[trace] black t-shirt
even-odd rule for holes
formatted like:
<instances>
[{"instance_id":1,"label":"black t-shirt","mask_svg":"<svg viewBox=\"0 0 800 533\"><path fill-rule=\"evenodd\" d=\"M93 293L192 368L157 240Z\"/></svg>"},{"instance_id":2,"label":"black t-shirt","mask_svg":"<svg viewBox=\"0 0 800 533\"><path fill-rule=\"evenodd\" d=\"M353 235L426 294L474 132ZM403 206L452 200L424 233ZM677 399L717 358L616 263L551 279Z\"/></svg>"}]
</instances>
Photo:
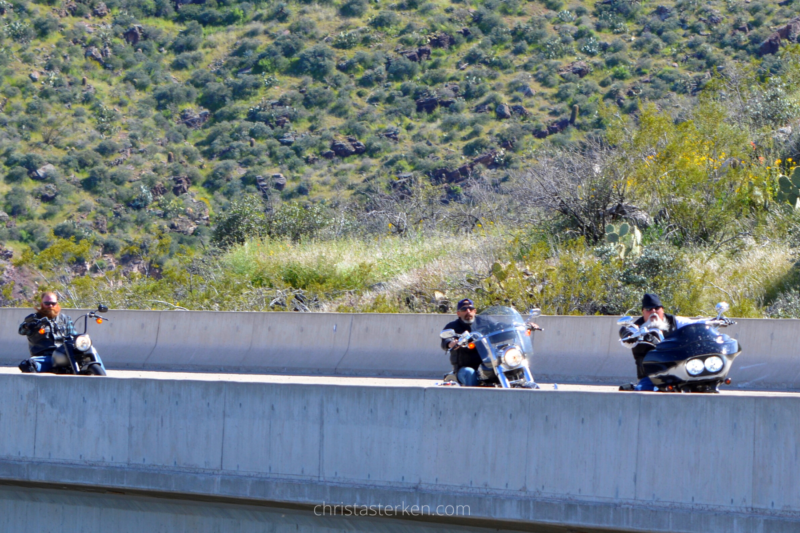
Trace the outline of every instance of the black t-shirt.
<instances>
[{"instance_id":1,"label":"black t-shirt","mask_svg":"<svg viewBox=\"0 0 800 533\"><path fill-rule=\"evenodd\" d=\"M464 367L468 367L476 369L481 365L481 359L476 348L471 349L464 347L455 349L451 351L451 364L455 365L459 368ZM447 324L443 329L453 329L458 336L466 331L471 331L472 325L464 322L459 318ZM447 350L449 344L453 339L442 339L441 344L442 349Z\"/></svg>"}]
</instances>

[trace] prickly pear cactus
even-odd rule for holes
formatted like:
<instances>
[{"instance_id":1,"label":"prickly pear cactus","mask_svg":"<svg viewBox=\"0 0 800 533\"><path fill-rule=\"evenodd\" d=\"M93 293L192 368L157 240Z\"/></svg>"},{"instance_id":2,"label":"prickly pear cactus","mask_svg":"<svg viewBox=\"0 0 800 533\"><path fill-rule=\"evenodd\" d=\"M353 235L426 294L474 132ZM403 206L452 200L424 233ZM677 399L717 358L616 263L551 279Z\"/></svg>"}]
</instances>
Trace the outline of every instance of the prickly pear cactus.
<instances>
[{"instance_id":1,"label":"prickly pear cactus","mask_svg":"<svg viewBox=\"0 0 800 533\"><path fill-rule=\"evenodd\" d=\"M623 222L618 225L610 224L606 226L606 241L615 245L621 259L628 257L635 257L641 254L642 248L641 244L642 236L638 228L626 222Z\"/></svg>"},{"instance_id":2,"label":"prickly pear cactus","mask_svg":"<svg viewBox=\"0 0 800 533\"><path fill-rule=\"evenodd\" d=\"M796 209L800 208L800 167L793 172L791 178L781 174L778 180L779 188L777 198L779 202L787 203Z\"/></svg>"}]
</instances>

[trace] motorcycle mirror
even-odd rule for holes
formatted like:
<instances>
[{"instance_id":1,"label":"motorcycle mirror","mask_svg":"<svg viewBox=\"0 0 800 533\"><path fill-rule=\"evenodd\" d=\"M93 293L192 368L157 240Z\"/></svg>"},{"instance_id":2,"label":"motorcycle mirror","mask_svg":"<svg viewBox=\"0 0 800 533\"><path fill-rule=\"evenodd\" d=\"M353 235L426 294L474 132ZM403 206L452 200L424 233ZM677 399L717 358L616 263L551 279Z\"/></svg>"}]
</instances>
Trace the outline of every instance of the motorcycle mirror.
<instances>
[{"instance_id":1,"label":"motorcycle mirror","mask_svg":"<svg viewBox=\"0 0 800 533\"><path fill-rule=\"evenodd\" d=\"M715 309L718 313L718 317L720 317L729 310L730 306L727 302L718 302L720 303L716 304Z\"/></svg>"},{"instance_id":2,"label":"motorcycle mirror","mask_svg":"<svg viewBox=\"0 0 800 533\"><path fill-rule=\"evenodd\" d=\"M444 339L448 339L452 338L456 336L455 331L452 329L446 329L440 332L440 338Z\"/></svg>"},{"instance_id":3,"label":"motorcycle mirror","mask_svg":"<svg viewBox=\"0 0 800 533\"><path fill-rule=\"evenodd\" d=\"M618 319L617 324L620 326L624 326L631 325L635 321L633 317L629 316L625 316Z\"/></svg>"},{"instance_id":4,"label":"motorcycle mirror","mask_svg":"<svg viewBox=\"0 0 800 533\"><path fill-rule=\"evenodd\" d=\"M109 309L106 305L102 304L99 304L97 310L101 313L105 313L109 311Z\"/></svg>"},{"instance_id":5,"label":"motorcycle mirror","mask_svg":"<svg viewBox=\"0 0 800 533\"><path fill-rule=\"evenodd\" d=\"M528 310L528 316L531 318L535 318L540 316L541 314L541 309L537 308L533 308Z\"/></svg>"}]
</instances>

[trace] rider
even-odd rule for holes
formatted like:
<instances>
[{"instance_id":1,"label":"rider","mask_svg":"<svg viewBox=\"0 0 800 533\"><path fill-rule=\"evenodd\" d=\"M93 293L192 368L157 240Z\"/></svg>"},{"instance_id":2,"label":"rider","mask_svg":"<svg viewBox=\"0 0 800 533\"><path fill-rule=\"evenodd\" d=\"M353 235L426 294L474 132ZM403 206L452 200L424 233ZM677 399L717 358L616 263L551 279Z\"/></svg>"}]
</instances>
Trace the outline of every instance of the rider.
<instances>
[{"instance_id":1,"label":"rider","mask_svg":"<svg viewBox=\"0 0 800 533\"><path fill-rule=\"evenodd\" d=\"M459 383L466 386L476 386L478 382L476 371L481 363L481 359L476 348L462 347L455 349L458 340L443 339L440 344L443 350L451 349L450 361L454 368ZM459 301L457 305L457 319L447 324L443 329L453 329L457 336L467 331L471 332L476 314L476 309L472 300L466 298Z\"/></svg>"},{"instance_id":2,"label":"rider","mask_svg":"<svg viewBox=\"0 0 800 533\"><path fill-rule=\"evenodd\" d=\"M698 320L673 315L665 313L660 298L655 294L647 293L643 295L641 307L642 316L633 323L637 327L647 323L657 326L665 336L685 326L698 322ZM621 390L653 391L655 386L646 374L643 364L645 356L654 346L647 343L640 343L636 346L632 343L624 343L631 348L636 363L638 384L634 385L622 385ZM619 330L620 338L628 337L631 333L626 326Z\"/></svg>"},{"instance_id":3,"label":"rider","mask_svg":"<svg viewBox=\"0 0 800 533\"><path fill-rule=\"evenodd\" d=\"M74 324L71 318L61 312L57 294L53 292L44 292L41 297L41 303L34 313L27 316L19 327L19 334L27 336L31 357L22 361L19 365L20 370L25 373L40 372L48 372L53 368L52 355L57 348L62 345L65 338L75 334Z\"/></svg>"}]
</instances>

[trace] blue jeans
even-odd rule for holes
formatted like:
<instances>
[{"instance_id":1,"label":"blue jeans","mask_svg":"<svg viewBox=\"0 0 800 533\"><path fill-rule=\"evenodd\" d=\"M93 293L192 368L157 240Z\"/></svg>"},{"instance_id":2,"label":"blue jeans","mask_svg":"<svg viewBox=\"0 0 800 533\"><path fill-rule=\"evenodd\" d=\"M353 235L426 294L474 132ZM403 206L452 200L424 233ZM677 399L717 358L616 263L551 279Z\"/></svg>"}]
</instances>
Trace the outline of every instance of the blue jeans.
<instances>
[{"instance_id":1,"label":"blue jeans","mask_svg":"<svg viewBox=\"0 0 800 533\"><path fill-rule=\"evenodd\" d=\"M647 377L641 379L635 387L634 390L639 391L654 391L655 386L651 380Z\"/></svg>"},{"instance_id":2,"label":"blue jeans","mask_svg":"<svg viewBox=\"0 0 800 533\"><path fill-rule=\"evenodd\" d=\"M477 386L478 382L476 370L470 367L463 367L458 370L457 374L457 378L459 383L465 386Z\"/></svg>"},{"instance_id":3,"label":"blue jeans","mask_svg":"<svg viewBox=\"0 0 800 533\"><path fill-rule=\"evenodd\" d=\"M52 356L49 355L45 356L35 356L28 359L35 367L37 373L48 372L52 371L53 365Z\"/></svg>"}]
</instances>

